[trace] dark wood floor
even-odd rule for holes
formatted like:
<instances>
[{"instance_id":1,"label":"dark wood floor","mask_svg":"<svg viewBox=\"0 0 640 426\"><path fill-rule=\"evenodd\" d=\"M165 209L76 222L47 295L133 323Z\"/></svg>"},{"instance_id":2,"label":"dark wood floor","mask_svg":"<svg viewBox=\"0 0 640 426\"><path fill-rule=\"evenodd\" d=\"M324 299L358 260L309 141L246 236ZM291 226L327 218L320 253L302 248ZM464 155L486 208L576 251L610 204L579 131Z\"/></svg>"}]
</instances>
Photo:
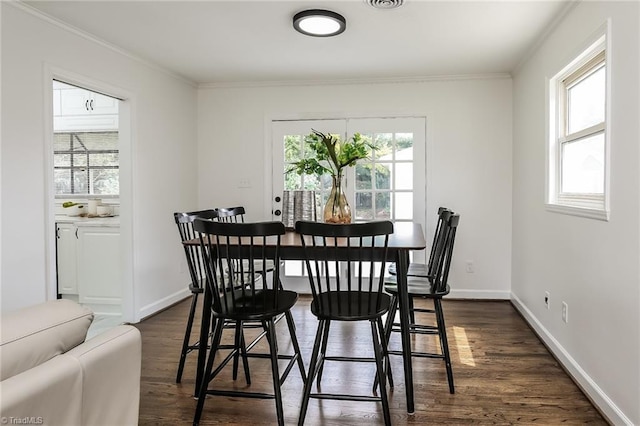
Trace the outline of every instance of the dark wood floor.
<instances>
[{"instance_id":1,"label":"dark wood floor","mask_svg":"<svg viewBox=\"0 0 640 426\"><path fill-rule=\"evenodd\" d=\"M407 415L401 359L395 355L392 359L395 387L389 394L393 424L539 424L546 425L569 424L607 424L603 418L536 337L509 302L461 301L444 301L444 307L457 392L449 395L444 365L442 360L414 359L414 371L416 410L414 415ZM142 365L140 425L188 424L192 422L196 402L193 398L196 353L189 354L182 383L175 384L176 369L189 303L185 301L137 325L142 334ZM275 425L275 406L272 400L208 397L204 409L201 425ZM381 408L377 403L325 401L311 400L305 425L382 425ZM323 379L323 391L370 392L374 372L373 366L348 363L327 363ZM331 329L330 348L359 354L368 353L370 345L370 330L367 324L337 324ZM302 295L293 312L304 359L307 367L316 328L315 318L309 312L309 298ZM299 373L294 368L283 387L286 424L297 424L302 385ZM251 359L252 389L271 391L270 367L267 360ZM286 325L282 321L278 326L280 351L290 350ZM239 388L247 387L241 377L233 384L228 369L219 376L223 385ZM420 349L434 343L432 336L414 336L414 345ZM399 336L395 332L389 345L399 347ZM426 301L416 301L417 305L430 303ZM266 347L261 343L255 350Z\"/></svg>"}]
</instances>

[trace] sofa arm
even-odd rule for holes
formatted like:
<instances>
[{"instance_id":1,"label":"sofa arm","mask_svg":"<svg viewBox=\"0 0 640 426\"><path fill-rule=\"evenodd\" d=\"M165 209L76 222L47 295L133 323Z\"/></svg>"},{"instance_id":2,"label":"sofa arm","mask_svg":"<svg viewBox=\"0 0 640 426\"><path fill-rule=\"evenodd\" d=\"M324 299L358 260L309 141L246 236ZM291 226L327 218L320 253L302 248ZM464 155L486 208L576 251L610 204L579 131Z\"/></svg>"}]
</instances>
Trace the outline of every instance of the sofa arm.
<instances>
[{"instance_id":1,"label":"sofa arm","mask_svg":"<svg viewBox=\"0 0 640 426\"><path fill-rule=\"evenodd\" d=\"M3 424L40 424L48 426L66 426L81 425L82 399L82 373L80 367L75 359L63 356L58 356L35 367L0 382L0 415Z\"/></svg>"},{"instance_id":2,"label":"sofa arm","mask_svg":"<svg viewBox=\"0 0 640 426\"><path fill-rule=\"evenodd\" d=\"M82 395L82 426L103 425L138 425L141 366L141 339L140 332L135 327L127 325L121 325L96 336L90 339L63 355L77 359L83 371Z\"/></svg>"}]
</instances>

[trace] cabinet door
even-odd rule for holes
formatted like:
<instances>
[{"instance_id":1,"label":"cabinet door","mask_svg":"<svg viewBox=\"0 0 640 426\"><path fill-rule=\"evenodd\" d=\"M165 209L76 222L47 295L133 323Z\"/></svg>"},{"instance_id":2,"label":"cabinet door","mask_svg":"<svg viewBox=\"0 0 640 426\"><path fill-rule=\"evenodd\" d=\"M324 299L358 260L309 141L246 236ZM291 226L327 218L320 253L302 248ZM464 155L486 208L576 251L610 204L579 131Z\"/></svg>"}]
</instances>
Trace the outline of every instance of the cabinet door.
<instances>
[{"instance_id":1,"label":"cabinet door","mask_svg":"<svg viewBox=\"0 0 640 426\"><path fill-rule=\"evenodd\" d=\"M103 95L95 92L91 92L91 96L89 104L91 114L118 114L118 100L112 97Z\"/></svg>"},{"instance_id":2,"label":"cabinet door","mask_svg":"<svg viewBox=\"0 0 640 426\"><path fill-rule=\"evenodd\" d=\"M84 89L76 88L71 88L67 89L58 89L54 91L54 132L79 131L94 131L117 130L119 117L118 112L119 101L117 99Z\"/></svg>"},{"instance_id":3,"label":"cabinet door","mask_svg":"<svg viewBox=\"0 0 640 426\"><path fill-rule=\"evenodd\" d=\"M120 235L119 228L109 227L88 227L78 227L78 280L79 302L85 304L94 305L122 305L122 293L123 295L120 261Z\"/></svg>"},{"instance_id":4,"label":"cabinet door","mask_svg":"<svg viewBox=\"0 0 640 426\"><path fill-rule=\"evenodd\" d=\"M60 115L66 116L73 115L83 115L90 114L90 108L91 92L80 88L75 88L71 89L60 89L60 103L61 107L60 111Z\"/></svg>"},{"instance_id":5,"label":"cabinet door","mask_svg":"<svg viewBox=\"0 0 640 426\"><path fill-rule=\"evenodd\" d=\"M56 226L57 238L56 242L57 270L57 285L59 294L78 294L76 265L76 246L77 242L75 233L76 227L72 224L57 223Z\"/></svg>"}]
</instances>

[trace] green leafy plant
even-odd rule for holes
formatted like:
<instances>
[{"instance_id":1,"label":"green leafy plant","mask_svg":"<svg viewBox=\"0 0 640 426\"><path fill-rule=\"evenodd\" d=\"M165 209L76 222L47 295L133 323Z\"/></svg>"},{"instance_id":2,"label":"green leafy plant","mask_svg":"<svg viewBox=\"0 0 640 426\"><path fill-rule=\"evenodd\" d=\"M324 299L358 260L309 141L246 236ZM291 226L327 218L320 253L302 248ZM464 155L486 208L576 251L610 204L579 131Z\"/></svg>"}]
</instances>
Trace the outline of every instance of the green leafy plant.
<instances>
[{"instance_id":1,"label":"green leafy plant","mask_svg":"<svg viewBox=\"0 0 640 426\"><path fill-rule=\"evenodd\" d=\"M313 174L320 175L329 174L333 176L342 176L342 172L345 167L352 166L360 159L368 158L377 148L365 139L360 133L356 133L348 140L342 141L339 136L329 134L325 134L314 129L313 128L311 133L305 137L305 141L311 150L316 155L292 163L285 173L294 172L301 174Z\"/></svg>"}]
</instances>

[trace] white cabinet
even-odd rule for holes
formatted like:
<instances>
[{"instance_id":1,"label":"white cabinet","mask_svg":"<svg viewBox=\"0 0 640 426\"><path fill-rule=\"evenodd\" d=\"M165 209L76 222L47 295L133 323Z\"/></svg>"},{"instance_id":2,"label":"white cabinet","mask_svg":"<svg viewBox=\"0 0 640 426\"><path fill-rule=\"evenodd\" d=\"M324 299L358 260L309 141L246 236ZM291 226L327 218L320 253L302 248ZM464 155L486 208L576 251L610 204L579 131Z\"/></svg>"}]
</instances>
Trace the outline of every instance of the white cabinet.
<instances>
[{"instance_id":1,"label":"white cabinet","mask_svg":"<svg viewBox=\"0 0 640 426\"><path fill-rule=\"evenodd\" d=\"M79 303L93 305L122 305L122 293L123 295L120 261L120 235L119 228L86 226L78 228L78 237L77 270Z\"/></svg>"},{"instance_id":2,"label":"white cabinet","mask_svg":"<svg viewBox=\"0 0 640 426\"><path fill-rule=\"evenodd\" d=\"M54 132L79 131L95 131L118 130L118 101L117 99L84 89L59 84L54 90L53 96L54 102Z\"/></svg>"},{"instance_id":3,"label":"white cabinet","mask_svg":"<svg viewBox=\"0 0 640 426\"><path fill-rule=\"evenodd\" d=\"M84 89L78 88L70 89L59 89L60 93L60 115L84 115L107 114L118 114L118 108L117 99Z\"/></svg>"},{"instance_id":4,"label":"white cabinet","mask_svg":"<svg viewBox=\"0 0 640 426\"><path fill-rule=\"evenodd\" d=\"M97 315L122 318L123 313L123 290L121 272L120 243L120 230L118 226L100 226L69 223L56 223L57 239L57 267L58 293L67 298L71 298L88 307Z\"/></svg>"},{"instance_id":5,"label":"white cabinet","mask_svg":"<svg viewBox=\"0 0 640 426\"><path fill-rule=\"evenodd\" d=\"M78 294L76 264L76 237L75 233L77 228L72 224L56 223L56 237L57 275L58 294Z\"/></svg>"}]
</instances>

